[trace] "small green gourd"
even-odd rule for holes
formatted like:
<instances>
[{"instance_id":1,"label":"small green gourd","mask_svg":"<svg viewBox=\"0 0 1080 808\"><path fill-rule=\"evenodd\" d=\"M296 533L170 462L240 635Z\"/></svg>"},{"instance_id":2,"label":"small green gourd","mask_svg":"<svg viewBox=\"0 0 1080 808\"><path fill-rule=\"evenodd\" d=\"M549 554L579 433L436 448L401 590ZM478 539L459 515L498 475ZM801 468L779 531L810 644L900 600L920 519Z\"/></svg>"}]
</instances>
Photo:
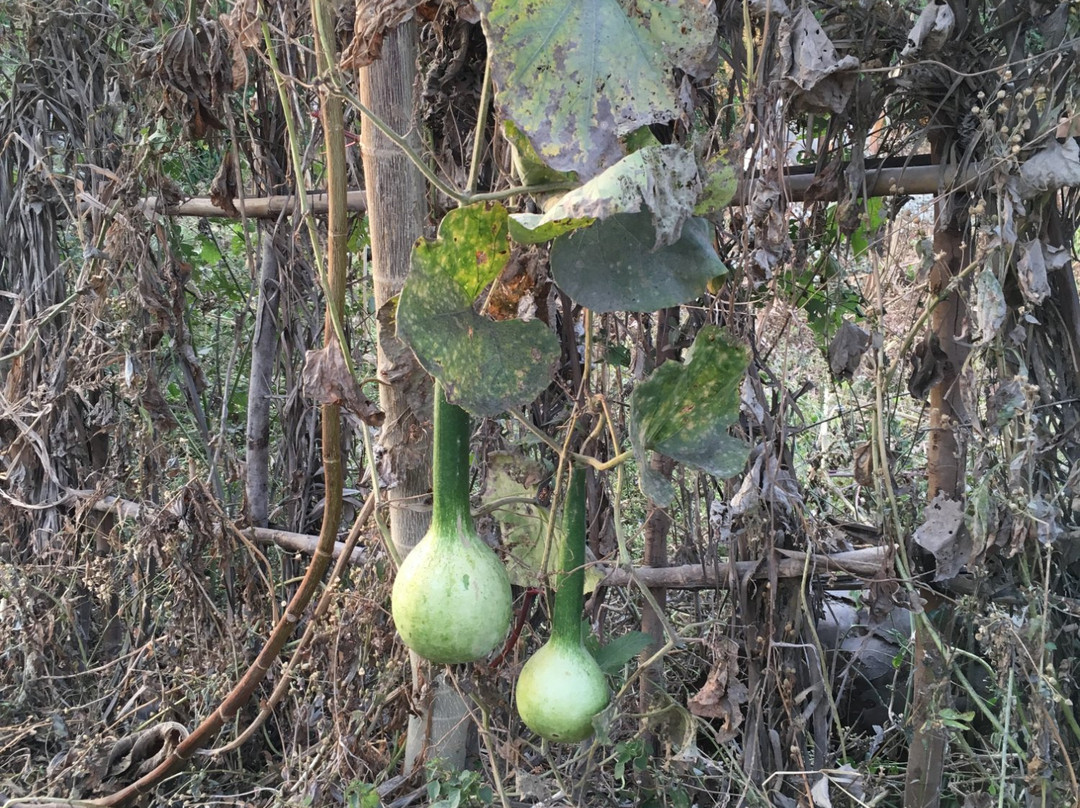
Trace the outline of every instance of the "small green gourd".
<instances>
[{"instance_id":1,"label":"small green gourd","mask_svg":"<svg viewBox=\"0 0 1080 808\"><path fill-rule=\"evenodd\" d=\"M508 575L501 561L477 534L469 507L469 416L464 410L446 401L441 385L435 384L432 524L426 534L405 558L395 578L391 598L392 612L399 635L411 650L434 663L449 664L474 661L486 657L506 636L512 614L512 597Z\"/></svg>"},{"instance_id":2,"label":"small green gourd","mask_svg":"<svg viewBox=\"0 0 1080 808\"><path fill-rule=\"evenodd\" d=\"M564 532L556 559L559 582L554 597L551 638L524 665L517 683L516 700L518 713L529 728L546 739L559 742L578 742L593 733L592 718L608 704L609 693L604 675L582 641L581 618L584 600L585 524L585 470L572 469L564 512Z\"/></svg>"}]
</instances>

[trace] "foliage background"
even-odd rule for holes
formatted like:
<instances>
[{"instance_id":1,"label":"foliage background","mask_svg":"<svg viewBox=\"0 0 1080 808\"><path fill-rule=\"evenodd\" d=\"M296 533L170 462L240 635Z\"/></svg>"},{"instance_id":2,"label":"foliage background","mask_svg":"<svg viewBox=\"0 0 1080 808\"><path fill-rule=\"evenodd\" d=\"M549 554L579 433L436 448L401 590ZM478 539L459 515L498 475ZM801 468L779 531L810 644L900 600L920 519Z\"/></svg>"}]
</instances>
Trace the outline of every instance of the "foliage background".
<instances>
[{"instance_id":1,"label":"foliage background","mask_svg":"<svg viewBox=\"0 0 1080 808\"><path fill-rule=\"evenodd\" d=\"M1074 134L1078 23L1075 3L948 3L955 20L947 42L910 42L921 8L819 3L811 11L840 53L860 60L842 104L831 72L807 78L773 7L719 3L715 18L719 58L715 73L682 77L684 116L641 135L740 165L756 183L747 203L711 215L712 241L729 274L695 300L657 312L585 314L550 278L546 249L518 247L487 303L494 318L532 314L561 340L554 383L515 416L478 421L474 449L479 505L495 453L512 451L535 463L526 488L542 505L556 457L545 444L586 414L574 405L579 386L605 402L610 422L591 451L602 462L627 449L629 393L664 361L680 359L705 324L719 324L753 356L734 433L754 446L746 471L724 482L679 466L670 505L662 509L638 492L639 460L590 478L590 542L597 559L717 570L699 587L602 587L589 605L592 630L606 642L637 628L659 598L669 632L661 665L627 660L612 680L621 694L595 745L576 750L544 748L521 729L508 701L517 667L547 632L540 610L502 667L448 673L469 699L478 737L469 771L398 776L404 728L417 696L387 612L392 567L377 525L370 528L297 663L287 698L246 745L203 759L162 786L161 796L187 803L435 804L554 804L560 793L576 804L900 804L912 738L929 729L948 736L942 802L965 806L1076 803L1079 729L1073 710L1077 623L1075 493L1080 314L1071 264L1077 193L1066 186L1026 195L1023 165ZM321 219L148 216L145 199L262 197L326 184L308 8L289 3L208 7L64 1L0 6L0 589L0 797L98 797L134 780L158 752L115 745L150 726L191 728L212 711L260 647L307 563L304 555L241 530L250 522L300 534L317 534L325 498L317 410L300 383L305 353L322 340ZM426 160L454 187L466 185L481 96L487 40L469 3L419 5L420 103L414 117ZM936 436L946 430L960 447L964 569L929 586L938 569L908 540L931 519ZM276 297L268 368L267 513L253 516L244 488L251 472L250 404L259 304ZM960 194L862 199L876 157L914 164L930 155L974 176ZM352 219L346 329L359 378L373 376L376 314L363 217ZM345 431L347 522L374 488L396 483L354 418ZM784 554L883 547L876 573L779 575ZM498 191L516 184L502 100L485 127L479 190ZM922 664L901 609L931 614L944 646L928 689L909 673ZM781 168L794 161L817 176L800 205L781 193ZM835 347L846 322L862 327L870 350L850 369ZM951 373L947 395L963 417L934 422L923 399ZM337 8L339 46L359 65L354 9ZM941 279L943 233L953 234L955 285ZM455 201L433 188L429 236ZM855 629L830 642L835 615L859 608ZM358 147L349 138L349 187L364 187ZM100 507L110 494L146 506L134 512ZM234 734L257 714L256 700L227 729ZM948 357L935 339L948 331L961 345ZM277 667L258 690L263 699L284 672ZM360 130L360 112L348 106L346 129ZM485 523L493 539L506 529L494 516ZM955 323L938 321L950 296Z\"/></svg>"}]
</instances>

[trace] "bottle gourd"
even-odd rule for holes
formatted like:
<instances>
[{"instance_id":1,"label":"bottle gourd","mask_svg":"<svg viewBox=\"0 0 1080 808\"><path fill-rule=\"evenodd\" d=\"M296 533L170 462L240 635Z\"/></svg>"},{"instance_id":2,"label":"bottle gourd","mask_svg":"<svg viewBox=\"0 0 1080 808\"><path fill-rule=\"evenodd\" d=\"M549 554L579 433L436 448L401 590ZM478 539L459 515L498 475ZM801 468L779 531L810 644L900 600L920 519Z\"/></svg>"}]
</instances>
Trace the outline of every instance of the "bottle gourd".
<instances>
[{"instance_id":1,"label":"bottle gourd","mask_svg":"<svg viewBox=\"0 0 1080 808\"><path fill-rule=\"evenodd\" d=\"M505 636L513 613L509 578L501 561L477 534L469 507L469 416L464 410L446 401L441 384L435 384L432 524L426 534L405 558L394 581L391 602L396 628L407 646L422 657L439 664L470 662L486 657Z\"/></svg>"},{"instance_id":2,"label":"bottle gourd","mask_svg":"<svg viewBox=\"0 0 1080 808\"><path fill-rule=\"evenodd\" d=\"M564 529L556 565L559 576L554 597L551 639L525 663L517 682L516 699L518 713L529 728L549 741L576 742L586 738L593 733L592 718L608 704L608 690L604 675L582 641L581 615L584 601L585 525L585 470L572 469L564 513Z\"/></svg>"}]
</instances>

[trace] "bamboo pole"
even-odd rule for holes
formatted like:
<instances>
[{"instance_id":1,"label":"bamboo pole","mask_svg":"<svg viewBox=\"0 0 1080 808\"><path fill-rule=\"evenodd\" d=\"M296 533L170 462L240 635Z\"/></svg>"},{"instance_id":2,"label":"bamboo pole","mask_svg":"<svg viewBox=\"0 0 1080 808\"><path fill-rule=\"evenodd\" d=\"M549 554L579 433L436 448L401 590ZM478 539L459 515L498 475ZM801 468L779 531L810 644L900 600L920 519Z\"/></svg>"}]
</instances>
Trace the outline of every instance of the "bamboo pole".
<instances>
[{"instance_id":1,"label":"bamboo pole","mask_svg":"<svg viewBox=\"0 0 1080 808\"><path fill-rule=\"evenodd\" d=\"M604 575L600 586L623 587L633 585L635 580L647 587L662 587L670 589L697 590L727 586L733 576L738 579L763 579L767 577L767 566L764 560L739 561L732 564L722 558L713 562L665 567L640 566L629 569L598 565L597 569ZM829 589L861 588L864 581L880 576L888 548L881 545L849 551L827 554L792 551L781 551L777 559L777 575L781 578L801 578L807 568L815 577L842 576L852 579L850 583L830 582ZM100 496L98 492L88 489L73 489L68 491L69 497L88 501L91 510L114 513L122 518L135 520L150 518L161 509L180 517L178 510L166 506L160 509L112 496ZM319 537L273 529L250 527L238 531L261 543L273 543L289 551L311 554L317 550ZM358 549L352 552L350 563L365 563L371 558ZM343 552L344 543L336 541L331 554L336 559Z\"/></svg>"},{"instance_id":2,"label":"bamboo pole","mask_svg":"<svg viewBox=\"0 0 1080 808\"><path fill-rule=\"evenodd\" d=\"M971 182L979 175L980 165L972 165L962 172L955 166L912 165L886 168L867 168L865 197L881 197L898 194L934 194L946 189L955 190ZM193 197L177 204L166 204L157 197L148 197L139 204L145 213L174 216L237 218L212 203L208 197ZM299 211L299 201L295 196L280 195L233 200L235 207L249 218L276 218L283 212ZM816 177L815 173L802 173L796 168L786 170L782 189L787 199L794 202L803 202ZM367 208L365 190L352 190L347 192L346 209L353 212L365 212ZM757 179L742 180L732 205L745 205L752 197ZM328 195L320 192L308 192L311 213L324 215L328 209ZM836 197L836 188L821 188L815 193L818 199L827 201Z\"/></svg>"},{"instance_id":3,"label":"bamboo pole","mask_svg":"<svg viewBox=\"0 0 1080 808\"><path fill-rule=\"evenodd\" d=\"M252 197L232 200L237 213L232 215L213 203L209 197L192 197L179 203L169 204L156 197L146 197L138 206L148 215L154 214L187 217L240 219L241 214L250 219L275 219L284 212L300 214L300 199L294 195L275 195L267 197ZM329 209L329 195L324 192L309 192L307 196L311 214L325 215ZM365 190L353 190L346 193L346 210L353 212L364 212L367 208Z\"/></svg>"}]
</instances>

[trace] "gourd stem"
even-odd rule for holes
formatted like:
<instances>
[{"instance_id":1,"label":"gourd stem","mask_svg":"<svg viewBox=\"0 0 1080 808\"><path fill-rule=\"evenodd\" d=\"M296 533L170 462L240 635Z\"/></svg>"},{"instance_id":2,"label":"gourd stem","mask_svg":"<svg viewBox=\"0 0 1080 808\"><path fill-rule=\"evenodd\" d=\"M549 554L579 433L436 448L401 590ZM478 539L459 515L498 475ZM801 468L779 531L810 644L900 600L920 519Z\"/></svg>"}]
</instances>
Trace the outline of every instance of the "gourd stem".
<instances>
[{"instance_id":1,"label":"gourd stem","mask_svg":"<svg viewBox=\"0 0 1080 808\"><path fill-rule=\"evenodd\" d=\"M564 508L564 527L561 547L557 556L558 571L557 587L554 597L552 624L552 641L579 645L581 641L581 618L584 602L584 577L586 526L585 517L586 469L571 467L570 478Z\"/></svg>"},{"instance_id":2,"label":"gourd stem","mask_svg":"<svg viewBox=\"0 0 1080 808\"><path fill-rule=\"evenodd\" d=\"M476 534L469 506L469 492L470 478L469 455L470 418L465 410L447 401L441 383L436 382L434 388L434 417L433 494L432 531L435 535L450 537Z\"/></svg>"}]
</instances>

